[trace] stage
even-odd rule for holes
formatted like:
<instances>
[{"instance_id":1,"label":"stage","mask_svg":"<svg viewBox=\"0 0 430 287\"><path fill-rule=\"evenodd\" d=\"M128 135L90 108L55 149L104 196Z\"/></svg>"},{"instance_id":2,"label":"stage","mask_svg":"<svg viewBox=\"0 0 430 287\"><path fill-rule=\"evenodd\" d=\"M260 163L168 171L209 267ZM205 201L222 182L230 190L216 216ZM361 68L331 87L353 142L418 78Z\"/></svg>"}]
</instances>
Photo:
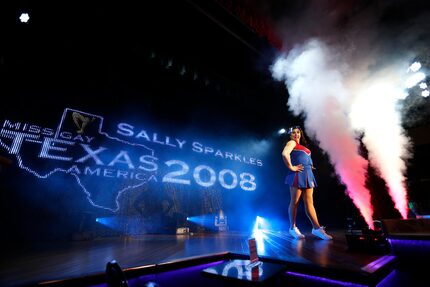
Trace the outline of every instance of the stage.
<instances>
[{"instance_id":1,"label":"stage","mask_svg":"<svg viewBox=\"0 0 430 287\"><path fill-rule=\"evenodd\" d=\"M2 250L0 278L0 286L21 286L34 285L44 282L93 276L95 278L105 272L107 261L116 260L123 269L127 269L144 266L153 267L167 264L174 262L185 262L191 258L206 258L218 254L217 260L222 259L220 254L233 254L239 258L246 259L249 254L248 240L253 234L241 232L221 232L184 235L173 235L151 234L110 238L97 238L86 241L52 242L31 242L2 244ZM266 230L262 232L256 237L258 252L262 261L272 262L285 265L285 276L299 276L303 274L333 279L361 285L370 286L380 283L395 268L395 257L387 253L373 253L362 250L350 250L347 244L344 230L329 231L335 236L333 241L326 241L315 238L310 232L305 232L306 238L302 240L296 240L288 236L287 232L283 231L270 232ZM214 260L204 260L200 263L211 262ZM314 286L306 283L299 286ZM401 285L383 285L387 286L403 286Z\"/></svg>"}]
</instances>

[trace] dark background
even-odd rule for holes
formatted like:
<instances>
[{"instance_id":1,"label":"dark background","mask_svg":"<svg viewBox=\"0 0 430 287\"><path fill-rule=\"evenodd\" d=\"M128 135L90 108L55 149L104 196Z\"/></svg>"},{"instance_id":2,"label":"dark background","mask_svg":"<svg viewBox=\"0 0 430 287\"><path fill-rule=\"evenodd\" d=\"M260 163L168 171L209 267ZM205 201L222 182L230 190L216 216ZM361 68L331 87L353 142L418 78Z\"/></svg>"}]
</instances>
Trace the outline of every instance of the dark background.
<instances>
[{"instance_id":1,"label":"dark background","mask_svg":"<svg viewBox=\"0 0 430 287\"><path fill-rule=\"evenodd\" d=\"M102 115L113 121L131 120L150 121L167 134L192 129L218 140L225 145L228 140L253 138L257 141L268 140L271 144L265 181L266 186L248 202L247 208L262 216L275 217L287 223L288 189L282 184L285 168L280 155L286 139L275 135L280 128L303 123L302 119L292 116L287 108L288 93L284 85L271 79L269 67L283 47L268 25L259 30L246 17L246 6L242 17L225 8L228 1L171 1L163 0L138 3L122 1L16 1L3 20L9 33L4 34L1 51L2 101L0 118L33 123L50 127L57 122L62 110L67 107ZM86 221L86 203L66 187L70 182L41 182L17 167L15 161L2 148L1 195L1 218L2 230L8 230L6 239L66 239ZM344 193L345 189L338 181L326 155L316 146L311 144L319 186L315 193L315 204L322 224L332 228L345 228L347 217L359 218L358 211ZM406 127L415 142L415 156L409 161L410 197L427 207L429 178L426 166L429 156L428 124L428 118ZM369 168L369 187L372 192L376 218L400 218L386 191L385 183ZM22 10L29 11L31 19L29 23L19 23L18 18ZM47 229L46 236L34 236L42 225ZM272 1L273 7L289 7L286 2ZM302 209L298 220L310 227ZM428 109L427 102L409 109ZM259 23L265 18L252 18Z\"/></svg>"}]
</instances>

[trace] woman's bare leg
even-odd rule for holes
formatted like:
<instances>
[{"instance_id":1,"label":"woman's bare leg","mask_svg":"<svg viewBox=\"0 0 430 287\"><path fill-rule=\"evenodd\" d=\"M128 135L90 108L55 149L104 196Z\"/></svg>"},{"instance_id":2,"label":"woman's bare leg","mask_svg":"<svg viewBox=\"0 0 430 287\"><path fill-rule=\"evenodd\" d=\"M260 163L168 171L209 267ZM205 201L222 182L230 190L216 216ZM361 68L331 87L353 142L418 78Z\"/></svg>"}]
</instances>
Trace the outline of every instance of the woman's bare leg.
<instances>
[{"instance_id":1,"label":"woman's bare leg","mask_svg":"<svg viewBox=\"0 0 430 287\"><path fill-rule=\"evenodd\" d=\"M301 196L302 192L302 190L297 188L298 187L291 187L290 190L290 202L288 212L289 213L290 229L296 226L296 222L297 212L299 200Z\"/></svg>"},{"instance_id":2,"label":"woman's bare leg","mask_svg":"<svg viewBox=\"0 0 430 287\"><path fill-rule=\"evenodd\" d=\"M319 223L313 201L313 188L308 188L303 191L303 198L305 206L305 210L306 214L311 222L313 227L313 229L317 229L321 227Z\"/></svg>"}]
</instances>

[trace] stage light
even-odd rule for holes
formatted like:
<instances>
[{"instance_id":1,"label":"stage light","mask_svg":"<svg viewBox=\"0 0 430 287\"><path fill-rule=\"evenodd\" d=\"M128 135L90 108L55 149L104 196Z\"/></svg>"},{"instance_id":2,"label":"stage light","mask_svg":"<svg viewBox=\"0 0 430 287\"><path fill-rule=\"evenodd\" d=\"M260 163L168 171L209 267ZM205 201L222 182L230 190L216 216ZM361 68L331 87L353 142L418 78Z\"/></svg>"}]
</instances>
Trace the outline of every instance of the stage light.
<instances>
[{"instance_id":1,"label":"stage light","mask_svg":"<svg viewBox=\"0 0 430 287\"><path fill-rule=\"evenodd\" d=\"M278 135L281 135L286 133L286 130L283 128L282 128L278 131Z\"/></svg>"},{"instance_id":2,"label":"stage light","mask_svg":"<svg viewBox=\"0 0 430 287\"><path fill-rule=\"evenodd\" d=\"M421 72L420 72L412 74L410 77L408 77L405 84L408 89L413 87L426 78L425 74Z\"/></svg>"},{"instance_id":3,"label":"stage light","mask_svg":"<svg viewBox=\"0 0 430 287\"><path fill-rule=\"evenodd\" d=\"M424 82L423 82L419 84L419 87L424 90L425 89L428 87L426 83Z\"/></svg>"},{"instance_id":4,"label":"stage light","mask_svg":"<svg viewBox=\"0 0 430 287\"><path fill-rule=\"evenodd\" d=\"M139 216L114 215L113 216L101 217L96 218L96 222L100 225L113 231L125 234L145 234L156 229L158 224L152 223L147 223Z\"/></svg>"},{"instance_id":5,"label":"stage light","mask_svg":"<svg viewBox=\"0 0 430 287\"><path fill-rule=\"evenodd\" d=\"M116 260L112 260L106 264L106 269L105 273L108 287L129 287L128 282L122 269Z\"/></svg>"},{"instance_id":6,"label":"stage light","mask_svg":"<svg viewBox=\"0 0 430 287\"><path fill-rule=\"evenodd\" d=\"M421 95L424 97L428 97L430 94L429 90L425 90L423 91L422 91Z\"/></svg>"},{"instance_id":7,"label":"stage light","mask_svg":"<svg viewBox=\"0 0 430 287\"><path fill-rule=\"evenodd\" d=\"M22 23L26 23L28 22L30 18L28 13L21 13L20 17L19 18Z\"/></svg>"},{"instance_id":8,"label":"stage light","mask_svg":"<svg viewBox=\"0 0 430 287\"><path fill-rule=\"evenodd\" d=\"M417 72L421 67L421 63L419 62L414 62L414 63L410 65L407 71L407 72L411 71L413 72Z\"/></svg>"},{"instance_id":9,"label":"stage light","mask_svg":"<svg viewBox=\"0 0 430 287\"><path fill-rule=\"evenodd\" d=\"M184 75L186 72L186 67L184 66L182 66L180 72L179 71L180 75Z\"/></svg>"},{"instance_id":10,"label":"stage light","mask_svg":"<svg viewBox=\"0 0 430 287\"><path fill-rule=\"evenodd\" d=\"M267 219L260 216L256 216L255 224L254 225L253 230L254 232L262 230L267 230L271 229L270 225Z\"/></svg>"},{"instance_id":11,"label":"stage light","mask_svg":"<svg viewBox=\"0 0 430 287\"><path fill-rule=\"evenodd\" d=\"M210 213L209 214L205 214L201 215L187 217L187 221L191 222L204 228L209 230L213 230L217 229L217 228L214 223L216 219L214 215L215 214Z\"/></svg>"},{"instance_id":12,"label":"stage light","mask_svg":"<svg viewBox=\"0 0 430 287\"><path fill-rule=\"evenodd\" d=\"M165 67L166 69L170 69L173 65L173 60L171 59L170 58L167 62L166 66Z\"/></svg>"},{"instance_id":13,"label":"stage light","mask_svg":"<svg viewBox=\"0 0 430 287\"><path fill-rule=\"evenodd\" d=\"M253 230L253 232L257 232L260 228L261 217L259 216L257 216L255 222Z\"/></svg>"},{"instance_id":14,"label":"stage light","mask_svg":"<svg viewBox=\"0 0 430 287\"><path fill-rule=\"evenodd\" d=\"M265 251L265 243L264 241L268 238L267 235L264 234L262 226L263 220L263 218L259 216L257 216L255 222L252 233L252 237L255 238L257 245L257 249L258 253L264 253Z\"/></svg>"}]
</instances>

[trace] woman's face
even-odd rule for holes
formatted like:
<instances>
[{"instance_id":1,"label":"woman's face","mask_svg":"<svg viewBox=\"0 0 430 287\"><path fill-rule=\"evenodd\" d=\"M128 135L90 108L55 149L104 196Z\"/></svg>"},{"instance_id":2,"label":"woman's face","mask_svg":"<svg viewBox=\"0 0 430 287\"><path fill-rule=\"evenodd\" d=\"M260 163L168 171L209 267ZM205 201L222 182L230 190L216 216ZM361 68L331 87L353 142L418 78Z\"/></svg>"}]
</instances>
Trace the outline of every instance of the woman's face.
<instances>
[{"instance_id":1,"label":"woman's face","mask_svg":"<svg viewBox=\"0 0 430 287\"><path fill-rule=\"evenodd\" d=\"M300 134L300 129L296 128L294 128L291 133L290 136L291 139L297 141L295 142L299 142L300 140L301 132Z\"/></svg>"}]
</instances>

